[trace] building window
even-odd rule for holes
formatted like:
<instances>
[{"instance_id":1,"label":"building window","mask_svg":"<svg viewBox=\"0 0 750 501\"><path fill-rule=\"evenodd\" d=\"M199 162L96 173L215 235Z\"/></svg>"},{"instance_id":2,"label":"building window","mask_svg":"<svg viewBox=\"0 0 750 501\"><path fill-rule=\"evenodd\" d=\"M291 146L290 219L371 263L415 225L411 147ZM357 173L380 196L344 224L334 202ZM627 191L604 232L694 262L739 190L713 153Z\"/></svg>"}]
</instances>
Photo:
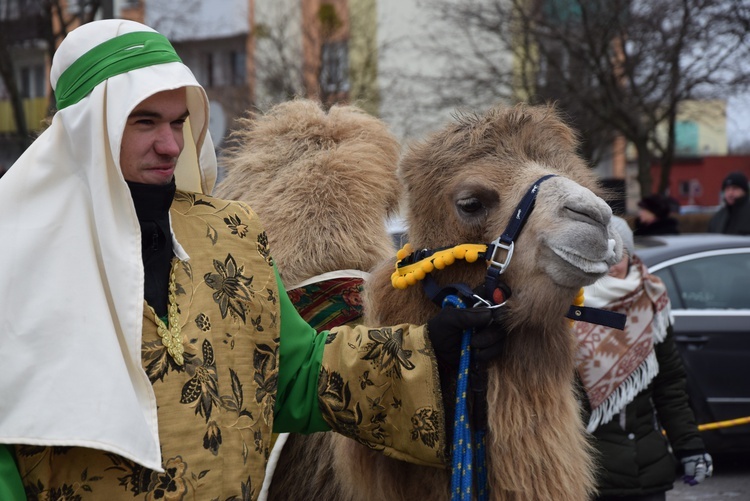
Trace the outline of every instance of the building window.
<instances>
[{"instance_id":1,"label":"building window","mask_svg":"<svg viewBox=\"0 0 750 501\"><path fill-rule=\"evenodd\" d=\"M208 52L210 53L206 53L206 87L214 87L214 57L213 53Z\"/></svg>"},{"instance_id":2,"label":"building window","mask_svg":"<svg viewBox=\"0 0 750 501\"><path fill-rule=\"evenodd\" d=\"M692 200L695 197L699 197L702 195L703 191L701 182L697 179L691 179L687 181L681 181L678 183L679 191L679 196L683 198L688 198Z\"/></svg>"},{"instance_id":3,"label":"building window","mask_svg":"<svg viewBox=\"0 0 750 501\"><path fill-rule=\"evenodd\" d=\"M20 94L23 99L42 97L45 97L45 73L43 65L35 65L33 66L24 66L20 68L20 77L19 88Z\"/></svg>"},{"instance_id":4,"label":"building window","mask_svg":"<svg viewBox=\"0 0 750 501\"><path fill-rule=\"evenodd\" d=\"M95 9L99 9L101 1L85 0L67 0L67 13L71 15L78 16L82 16L90 13ZM41 6L44 2L36 2Z\"/></svg>"},{"instance_id":5,"label":"building window","mask_svg":"<svg viewBox=\"0 0 750 501\"><path fill-rule=\"evenodd\" d=\"M337 42L327 42L322 44L321 51L321 64L320 81L321 89L326 92L344 92L349 90L348 41L339 41Z\"/></svg>"},{"instance_id":6,"label":"building window","mask_svg":"<svg viewBox=\"0 0 750 501\"><path fill-rule=\"evenodd\" d=\"M45 86L46 82L45 73L45 68L41 65L37 65L32 68L33 82L32 86L33 92L33 97L44 97L46 93L45 92Z\"/></svg>"},{"instance_id":7,"label":"building window","mask_svg":"<svg viewBox=\"0 0 750 501\"><path fill-rule=\"evenodd\" d=\"M687 121L681 120L675 122L675 152L679 155L685 155L694 156L699 154L699 127L697 123L693 121Z\"/></svg>"},{"instance_id":8,"label":"building window","mask_svg":"<svg viewBox=\"0 0 750 501\"><path fill-rule=\"evenodd\" d=\"M237 86L245 85L246 75L246 55L244 51L230 51L229 54L230 80L230 85Z\"/></svg>"}]
</instances>

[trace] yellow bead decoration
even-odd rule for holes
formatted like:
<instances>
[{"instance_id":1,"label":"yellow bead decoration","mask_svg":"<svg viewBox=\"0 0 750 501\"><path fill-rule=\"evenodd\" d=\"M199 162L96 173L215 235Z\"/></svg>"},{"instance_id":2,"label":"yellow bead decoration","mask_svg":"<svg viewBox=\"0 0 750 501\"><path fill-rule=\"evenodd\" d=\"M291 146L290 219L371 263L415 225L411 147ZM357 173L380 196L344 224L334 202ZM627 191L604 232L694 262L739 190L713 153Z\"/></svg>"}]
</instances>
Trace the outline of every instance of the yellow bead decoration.
<instances>
[{"instance_id":1,"label":"yellow bead decoration","mask_svg":"<svg viewBox=\"0 0 750 501\"><path fill-rule=\"evenodd\" d=\"M425 278L426 274L430 273L435 269L442 269L453 264L458 259L463 259L470 263L477 261L480 255L487 250L487 246L483 244L462 244L449 249L438 251L428 257L417 262L404 266L398 266L401 261L412 254L413 250L411 245L407 243L397 253L396 269L391 277L393 287L397 289L405 289L409 286L413 285Z\"/></svg>"},{"instance_id":2,"label":"yellow bead decoration","mask_svg":"<svg viewBox=\"0 0 750 501\"><path fill-rule=\"evenodd\" d=\"M584 305L584 290L582 287L578 292L574 300L573 305L577 307L583 307ZM573 326L575 320L570 319L572 320L569 320L570 325Z\"/></svg>"},{"instance_id":3,"label":"yellow bead decoration","mask_svg":"<svg viewBox=\"0 0 750 501\"><path fill-rule=\"evenodd\" d=\"M169 326L167 327L158 315L152 310L157 328L157 333L161 337L163 346L165 346L168 353L178 365L184 365L184 348L176 299L176 282L175 273L180 260L174 259L170 274L168 293L168 298L169 302L168 309L168 316Z\"/></svg>"},{"instance_id":4,"label":"yellow bead decoration","mask_svg":"<svg viewBox=\"0 0 750 501\"><path fill-rule=\"evenodd\" d=\"M584 304L584 290L585 289L581 288L578 293L574 301L574 305L577 306L583 306Z\"/></svg>"}]
</instances>

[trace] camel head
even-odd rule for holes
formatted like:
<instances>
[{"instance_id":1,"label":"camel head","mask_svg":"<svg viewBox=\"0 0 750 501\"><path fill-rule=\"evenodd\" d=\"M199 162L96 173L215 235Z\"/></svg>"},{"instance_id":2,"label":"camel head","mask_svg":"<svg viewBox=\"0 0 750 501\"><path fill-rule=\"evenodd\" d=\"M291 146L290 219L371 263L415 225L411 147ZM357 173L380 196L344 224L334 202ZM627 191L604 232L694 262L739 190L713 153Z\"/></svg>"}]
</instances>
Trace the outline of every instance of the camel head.
<instances>
[{"instance_id":1,"label":"camel head","mask_svg":"<svg viewBox=\"0 0 750 501\"><path fill-rule=\"evenodd\" d=\"M275 106L268 113L241 119L238 130L233 134L234 146L221 158L227 175L217 187L216 194L221 197L246 201L260 217L266 229L271 248L284 282L290 286L317 275L331 271L351 269L366 271L395 252L384 221L397 212L401 189L396 173L400 145L384 123L353 106L334 106L327 112L315 101L299 99Z\"/></svg>"},{"instance_id":2,"label":"camel head","mask_svg":"<svg viewBox=\"0 0 750 501\"><path fill-rule=\"evenodd\" d=\"M576 152L577 140L572 130L563 123L552 106L538 107L519 105L512 108L498 106L481 115L464 116L426 140L413 146L401 161L400 172L406 191L406 215L409 228L409 241L414 249L433 249L467 243L488 244L499 237L516 215L516 208L528 190L544 176L553 175L539 184L534 208L515 241L513 256L501 278L511 287L515 299L508 304L511 308L521 300L527 309L537 310L539 322L543 325L551 304L556 314L561 314L565 301L569 305L581 287L596 282L621 256L621 241L609 227L612 210L596 193L599 189L595 177ZM453 265L432 274L440 285L459 281L475 287L483 282L485 266L458 261ZM433 310L427 309L411 321L424 320ZM505 253L500 252L497 259L502 260Z\"/></svg>"}]
</instances>

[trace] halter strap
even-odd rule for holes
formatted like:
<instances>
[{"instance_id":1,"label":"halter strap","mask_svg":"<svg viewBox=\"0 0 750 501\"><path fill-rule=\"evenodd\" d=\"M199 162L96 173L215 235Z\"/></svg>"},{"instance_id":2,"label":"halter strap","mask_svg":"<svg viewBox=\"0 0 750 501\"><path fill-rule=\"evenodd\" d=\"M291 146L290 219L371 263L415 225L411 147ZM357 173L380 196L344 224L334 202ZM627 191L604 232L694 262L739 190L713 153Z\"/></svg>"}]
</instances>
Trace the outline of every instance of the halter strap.
<instances>
[{"instance_id":1,"label":"halter strap","mask_svg":"<svg viewBox=\"0 0 750 501\"><path fill-rule=\"evenodd\" d=\"M442 305L444 298L449 295L456 295L467 301L475 300L476 305L498 306L510 297L511 291L501 280L501 276L511 261L514 250L514 244L535 206L536 199L541 183L557 175L549 174L540 178L532 184L516 207L510 220L503 233L488 245L480 244L467 244L436 249L421 249L414 252L408 243L397 254L396 269L391 277L393 288L404 289L421 281L426 294L437 305ZM453 263L457 259L464 259L470 263L483 258L488 264L484 283L473 290L466 284L455 283L442 287L437 284L430 274L434 269L441 269ZM626 317L620 314L579 305L572 305L566 315L569 319L602 325L623 330ZM507 252L503 260L498 259L497 254L503 250Z\"/></svg>"},{"instance_id":2,"label":"halter strap","mask_svg":"<svg viewBox=\"0 0 750 501\"><path fill-rule=\"evenodd\" d=\"M529 188L524 196L517 206L513 216L509 222L503 234L500 236L499 241L508 244L513 242L518 236L534 207L540 184L544 181L552 177L556 177L556 174L548 174L539 179Z\"/></svg>"},{"instance_id":3,"label":"halter strap","mask_svg":"<svg viewBox=\"0 0 750 501\"><path fill-rule=\"evenodd\" d=\"M181 61L168 39L159 33L142 31L120 35L94 47L80 57L64 71L58 80L55 90L58 111L78 102L86 96L98 85L111 77L136 69L154 65Z\"/></svg>"}]
</instances>

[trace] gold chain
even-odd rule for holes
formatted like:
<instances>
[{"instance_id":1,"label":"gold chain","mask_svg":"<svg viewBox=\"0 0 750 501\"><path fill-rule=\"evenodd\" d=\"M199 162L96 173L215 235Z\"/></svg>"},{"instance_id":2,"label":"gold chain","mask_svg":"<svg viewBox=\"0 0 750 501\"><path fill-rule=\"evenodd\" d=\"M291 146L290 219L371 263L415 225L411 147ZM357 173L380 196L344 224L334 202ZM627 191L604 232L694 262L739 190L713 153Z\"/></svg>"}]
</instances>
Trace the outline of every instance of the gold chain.
<instances>
[{"instance_id":1,"label":"gold chain","mask_svg":"<svg viewBox=\"0 0 750 501\"><path fill-rule=\"evenodd\" d=\"M184 365L184 360L183 356L184 350L177 304L176 299L176 270L180 260L174 258L170 274L168 291L168 298L169 302L168 309L168 316L169 328L154 311L154 316L158 335L162 338L162 343L166 348L168 353L178 365Z\"/></svg>"}]
</instances>

